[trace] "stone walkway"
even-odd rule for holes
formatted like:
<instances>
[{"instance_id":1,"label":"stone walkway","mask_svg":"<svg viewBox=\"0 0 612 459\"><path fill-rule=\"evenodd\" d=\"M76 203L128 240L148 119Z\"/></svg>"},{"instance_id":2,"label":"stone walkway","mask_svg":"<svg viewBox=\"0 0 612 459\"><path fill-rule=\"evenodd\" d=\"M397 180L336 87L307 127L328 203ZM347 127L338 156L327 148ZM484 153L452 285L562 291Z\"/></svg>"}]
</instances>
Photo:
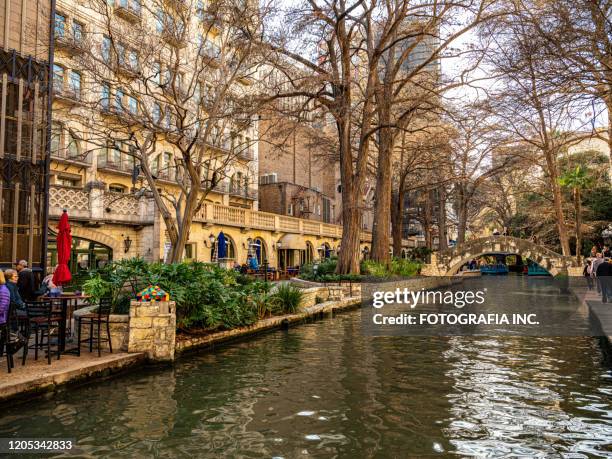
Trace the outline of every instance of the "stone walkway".
<instances>
[{"instance_id":1,"label":"stone walkway","mask_svg":"<svg viewBox=\"0 0 612 459\"><path fill-rule=\"evenodd\" d=\"M60 360L52 359L50 366L46 360L40 356L36 362L31 351L25 366L21 366L21 359L15 356L15 366L9 375L7 369L6 355L0 358L0 403L16 398L27 399L38 394L55 390L58 386L80 382L93 378L106 376L123 370L127 368L144 362L144 354L136 353L113 353L103 352L100 358L96 352L90 353L86 351L81 353L80 357L69 355L62 355Z\"/></svg>"},{"instance_id":2,"label":"stone walkway","mask_svg":"<svg viewBox=\"0 0 612 459\"><path fill-rule=\"evenodd\" d=\"M601 295L597 293L595 289L587 292L584 299L588 306L590 313L599 323L603 335L607 337L609 342L612 343L612 302L604 303L601 300Z\"/></svg>"}]
</instances>

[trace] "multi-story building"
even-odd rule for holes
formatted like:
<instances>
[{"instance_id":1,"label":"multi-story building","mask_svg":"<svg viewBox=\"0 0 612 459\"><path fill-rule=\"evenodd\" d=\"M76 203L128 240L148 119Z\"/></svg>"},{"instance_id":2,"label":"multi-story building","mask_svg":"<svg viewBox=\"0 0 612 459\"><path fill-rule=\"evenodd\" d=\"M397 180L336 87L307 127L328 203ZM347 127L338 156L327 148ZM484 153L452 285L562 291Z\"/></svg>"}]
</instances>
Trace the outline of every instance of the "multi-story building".
<instances>
[{"instance_id":1,"label":"multi-story building","mask_svg":"<svg viewBox=\"0 0 612 459\"><path fill-rule=\"evenodd\" d=\"M39 0L0 0L0 78L1 82L0 115L0 266L5 267L12 265L16 259L28 259L35 269L43 267L44 260L46 208L45 175L47 158L49 106L47 97L50 53L49 36L50 2Z\"/></svg>"},{"instance_id":2,"label":"multi-story building","mask_svg":"<svg viewBox=\"0 0 612 459\"><path fill-rule=\"evenodd\" d=\"M53 135L51 143L50 202L51 230L64 208L71 218L74 243L72 269L78 273L101 265L112 259L137 256L150 260L165 259L171 249L168 230L153 192L162 193L168 206L184 192L184 143L193 140L188 135L214 118L216 122L205 136L193 139L201 148L198 163L202 170L202 200L194 212L184 257L206 261L217 260L217 242L222 231L227 242L226 260L244 263L249 252L273 265L292 266L332 252L340 245L341 227L332 224L331 210L322 200L313 207L315 214L321 208L321 216L315 220L258 211L259 146L257 115L244 120L235 108L249 98L241 98L257 81L257 71L227 79L241 55L233 37L226 36L239 28L224 22L225 18L204 2L162 2L130 0L93 0L84 3L73 0L58 0L54 26L56 61L53 69L54 103ZM224 84L231 86L232 96L217 97ZM54 239L51 235L49 247L49 264L54 264ZM155 180L153 190L145 168Z\"/></svg>"},{"instance_id":3,"label":"multi-story building","mask_svg":"<svg viewBox=\"0 0 612 459\"><path fill-rule=\"evenodd\" d=\"M322 134L313 121L283 122L275 119L271 121L261 121L260 126L264 133L259 148L259 191L260 209L269 212L328 223L337 223L336 214L337 163L328 155L322 154L316 143L316 137Z\"/></svg>"}]
</instances>

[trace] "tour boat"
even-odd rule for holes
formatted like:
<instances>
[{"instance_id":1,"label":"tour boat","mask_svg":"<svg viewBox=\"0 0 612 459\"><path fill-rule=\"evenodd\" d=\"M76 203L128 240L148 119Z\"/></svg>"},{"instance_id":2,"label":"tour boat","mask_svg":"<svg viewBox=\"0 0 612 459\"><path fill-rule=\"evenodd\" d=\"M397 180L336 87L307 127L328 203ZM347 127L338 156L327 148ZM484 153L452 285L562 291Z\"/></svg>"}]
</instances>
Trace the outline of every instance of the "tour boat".
<instances>
[{"instance_id":1,"label":"tour boat","mask_svg":"<svg viewBox=\"0 0 612 459\"><path fill-rule=\"evenodd\" d=\"M550 273L539 265L534 263L528 265L528 270L527 274L530 276L550 276Z\"/></svg>"},{"instance_id":2,"label":"tour boat","mask_svg":"<svg viewBox=\"0 0 612 459\"><path fill-rule=\"evenodd\" d=\"M495 264L489 264L481 266L480 269L481 274L492 275L506 275L509 271L508 266L502 263Z\"/></svg>"}]
</instances>

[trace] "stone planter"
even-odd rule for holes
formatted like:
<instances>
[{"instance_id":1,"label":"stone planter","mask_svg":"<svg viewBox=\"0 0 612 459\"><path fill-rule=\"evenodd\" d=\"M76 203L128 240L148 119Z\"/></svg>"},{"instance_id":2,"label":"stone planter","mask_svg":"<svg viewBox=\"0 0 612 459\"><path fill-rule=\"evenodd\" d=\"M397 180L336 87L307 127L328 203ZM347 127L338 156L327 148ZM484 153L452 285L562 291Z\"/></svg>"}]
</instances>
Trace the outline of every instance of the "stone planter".
<instances>
[{"instance_id":1,"label":"stone planter","mask_svg":"<svg viewBox=\"0 0 612 459\"><path fill-rule=\"evenodd\" d=\"M129 327L129 316L126 314L111 314L109 318L110 324L111 341L113 350L113 352L126 352L128 349ZM79 309L74 312L73 317L74 317L72 331L72 336L76 342L78 332L77 327L77 318L81 315L95 312L97 306L94 305ZM81 339L83 340L89 338L89 327L84 325L81 329ZM105 333L105 328L102 328L102 333ZM106 342L102 344L106 347Z\"/></svg>"},{"instance_id":2,"label":"stone planter","mask_svg":"<svg viewBox=\"0 0 612 459\"><path fill-rule=\"evenodd\" d=\"M176 315L175 302L140 302L133 300L130 305L129 326L128 352L140 352L145 353L148 359L154 361L170 361L174 360L175 349Z\"/></svg>"}]
</instances>

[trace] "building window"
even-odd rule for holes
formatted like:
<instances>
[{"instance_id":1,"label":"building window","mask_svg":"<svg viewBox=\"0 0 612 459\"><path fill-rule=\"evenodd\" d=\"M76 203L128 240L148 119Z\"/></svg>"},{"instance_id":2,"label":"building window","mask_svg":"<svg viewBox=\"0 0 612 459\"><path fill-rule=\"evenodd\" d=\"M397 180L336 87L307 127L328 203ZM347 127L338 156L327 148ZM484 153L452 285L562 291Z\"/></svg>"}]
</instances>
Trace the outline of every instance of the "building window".
<instances>
[{"instance_id":1,"label":"building window","mask_svg":"<svg viewBox=\"0 0 612 459\"><path fill-rule=\"evenodd\" d=\"M73 20L72 29L72 35L73 37L76 42L82 42L84 35L84 27L80 22L74 21Z\"/></svg>"},{"instance_id":2,"label":"building window","mask_svg":"<svg viewBox=\"0 0 612 459\"><path fill-rule=\"evenodd\" d=\"M118 184L110 184L109 187L109 191L115 193L122 193L122 194L126 193L126 187L122 185Z\"/></svg>"},{"instance_id":3,"label":"building window","mask_svg":"<svg viewBox=\"0 0 612 459\"><path fill-rule=\"evenodd\" d=\"M81 80L82 78L80 73L75 71L71 71L69 81L69 88L71 92L76 98L80 99L81 93Z\"/></svg>"},{"instance_id":4,"label":"building window","mask_svg":"<svg viewBox=\"0 0 612 459\"><path fill-rule=\"evenodd\" d=\"M56 184L61 186L74 187L80 187L81 185L81 179L79 178L67 177L61 176L57 176L56 179Z\"/></svg>"},{"instance_id":5,"label":"building window","mask_svg":"<svg viewBox=\"0 0 612 459\"><path fill-rule=\"evenodd\" d=\"M55 36L61 38L65 37L66 27L66 18L63 14L56 13L55 16L54 26L54 30Z\"/></svg>"},{"instance_id":6,"label":"building window","mask_svg":"<svg viewBox=\"0 0 612 459\"><path fill-rule=\"evenodd\" d=\"M323 198L323 221L326 223L330 223L332 219L331 205L331 201L327 198Z\"/></svg>"},{"instance_id":7,"label":"building window","mask_svg":"<svg viewBox=\"0 0 612 459\"><path fill-rule=\"evenodd\" d=\"M136 98L132 96L128 96L127 99L127 104L128 110L130 114L135 115L138 113L138 102Z\"/></svg>"},{"instance_id":8,"label":"building window","mask_svg":"<svg viewBox=\"0 0 612 459\"><path fill-rule=\"evenodd\" d=\"M122 89L117 89L115 93L115 98L114 107L117 112L122 112L123 110L123 103L124 93Z\"/></svg>"},{"instance_id":9,"label":"building window","mask_svg":"<svg viewBox=\"0 0 612 459\"><path fill-rule=\"evenodd\" d=\"M110 37L104 35L101 48L102 54L102 58L106 63L110 63L111 45L111 41Z\"/></svg>"},{"instance_id":10,"label":"building window","mask_svg":"<svg viewBox=\"0 0 612 459\"><path fill-rule=\"evenodd\" d=\"M161 119L161 108L159 104L158 103L154 103L152 111L152 120L154 124L159 124L159 123Z\"/></svg>"},{"instance_id":11,"label":"building window","mask_svg":"<svg viewBox=\"0 0 612 459\"><path fill-rule=\"evenodd\" d=\"M69 158L75 159L79 158L80 154L80 150L79 146L78 141L73 135L70 131L67 131L68 146L67 149Z\"/></svg>"},{"instance_id":12,"label":"building window","mask_svg":"<svg viewBox=\"0 0 612 459\"><path fill-rule=\"evenodd\" d=\"M109 110L110 106L110 100L111 94L110 87L107 83L102 85L101 96L101 105L103 110Z\"/></svg>"},{"instance_id":13,"label":"building window","mask_svg":"<svg viewBox=\"0 0 612 459\"><path fill-rule=\"evenodd\" d=\"M185 254L184 259L191 260L195 260L196 258L196 243L187 243L185 246Z\"/></svg>"},{"instance_id":14,"label":"building window","mask_svg":"<svg viewBox=\"0 0 612 459\"><path fill-rule=\"evenodd\" d=\"M52 125L51 143L50 148L51 154L57 156L60 154L62 127L59 123L54 122Z\"/></svg>"},{"instance_id":15,"label":"building window","mask_svg":"<svg viewBox=\"0 0 612 459\"><path fill-rule=\"evenodd\" d=\"M53 66L53 85L54 91L62 93L63 89L65 70L61 65L55 64Z\"/></svg>"}]
</instances>

